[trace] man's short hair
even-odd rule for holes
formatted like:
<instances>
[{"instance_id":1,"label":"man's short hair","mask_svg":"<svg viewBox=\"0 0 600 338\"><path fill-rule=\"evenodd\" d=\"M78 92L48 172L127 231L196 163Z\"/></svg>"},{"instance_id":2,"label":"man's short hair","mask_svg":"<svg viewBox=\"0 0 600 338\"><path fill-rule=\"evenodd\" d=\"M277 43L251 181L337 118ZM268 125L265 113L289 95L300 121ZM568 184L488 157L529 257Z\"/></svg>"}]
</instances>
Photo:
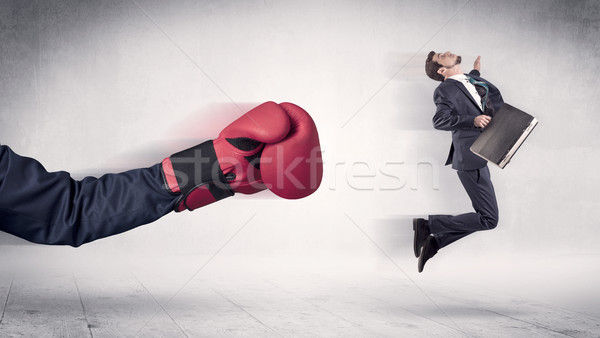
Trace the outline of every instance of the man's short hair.
<instances>
[{"instance_id":1,"label":"man's short hair","mask_svg":"<svg viewBox=\"0 0 600 338\"><path fill-rule=\"evenodd\" d=\"M434 80L439 81L444 81L444 77L440 74L436 72L443 66L440 63L433 61L433 56L436 55L435 51L431 51L428 55L425 65L425 71L428 77L429 77Z\"/></svg>"}]
</instances>

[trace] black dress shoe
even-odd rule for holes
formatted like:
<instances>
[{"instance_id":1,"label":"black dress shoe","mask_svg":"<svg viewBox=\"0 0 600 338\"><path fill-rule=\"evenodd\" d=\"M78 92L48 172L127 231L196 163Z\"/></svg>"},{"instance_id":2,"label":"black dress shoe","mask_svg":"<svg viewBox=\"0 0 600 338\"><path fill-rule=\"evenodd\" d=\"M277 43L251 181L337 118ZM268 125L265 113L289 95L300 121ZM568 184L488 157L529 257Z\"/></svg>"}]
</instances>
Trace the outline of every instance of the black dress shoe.
<instances>
[{"instance_id":1,"label":"black dress shoe","mask_svg":"<svg viewBox=\"0 0 600 338\"><path fill-rule=\"evenodd\" d=\"M413 219L413 224L414 236L413 245L415 257L419 258L420 251L426 240L430 235L430 231L428 221L424 219L420 218Z\"/></svg>"},{"instance_id":2,"label":"black dress shoe","mask_svg":"<svg viewBox=\"0 0 600 338\"><path fill-rule=\"evenodd\" d=\"M437 253L439 249L437 242L433 236L429 236L426 240L424 245L421 248L421 249L418 261L418 271L420 274L423 270L425 263Z\"/></svg>"}]
</instances>

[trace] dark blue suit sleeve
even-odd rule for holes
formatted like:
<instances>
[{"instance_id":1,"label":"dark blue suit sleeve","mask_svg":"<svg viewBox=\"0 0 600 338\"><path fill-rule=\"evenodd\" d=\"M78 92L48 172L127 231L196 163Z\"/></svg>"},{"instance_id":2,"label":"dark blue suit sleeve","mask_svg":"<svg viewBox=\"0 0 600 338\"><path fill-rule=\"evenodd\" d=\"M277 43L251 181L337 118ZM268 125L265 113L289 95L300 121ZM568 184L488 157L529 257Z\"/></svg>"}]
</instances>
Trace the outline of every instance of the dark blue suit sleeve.
<instances>
[{"instance_id":1,"label":"dark blue suit sleeve","mask_svg":"<svg viewBox=\"0 0 600 338\"><path fill-rule=\"evenodd\" d=\"M127 231L140 225L152 222L173 210L176 197L170 194L164 189L159 164L146 168L132 170L116 174L106 174L99 178L87 177L80 181L72 179L66 171L48 173L38 161L15 154L8 146L0 145L0 230L4 231L32 242L44 244L78 246L98 239Z\"/></svg>"}]
</instances>

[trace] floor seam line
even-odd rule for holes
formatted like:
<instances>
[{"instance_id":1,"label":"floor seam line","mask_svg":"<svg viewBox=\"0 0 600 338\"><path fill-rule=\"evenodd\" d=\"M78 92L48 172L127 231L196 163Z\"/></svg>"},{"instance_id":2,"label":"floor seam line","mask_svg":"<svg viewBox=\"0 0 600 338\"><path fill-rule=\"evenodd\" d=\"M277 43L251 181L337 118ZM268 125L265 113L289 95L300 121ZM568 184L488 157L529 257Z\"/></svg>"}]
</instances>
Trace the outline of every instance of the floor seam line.
<instances>
[{"instance_id":1,"label":"floor seam line","mask_svg":"<svg viewBox=\"0 0 600 338\"><path fill-rule=\"evenodd\" d=\"M3 322L3 321L8 303L9 298L11 293L14 280L14 276L12 280L11 278L11 282L7 294L1 317L0 318L0 326Z\"/></svg>"},{"instance_id":2,"label":"floor seam line","mask_svg":"<svg viewBox=\"0 0 600 338\"><path fill-rule=\"evenodd\" d=\"M154 296L138 278L134 274L134 277L136 280L144 289L150 296L153 300L162 310L171 320L175 326L177 326L182 333L183 333L185 337L189 337L189 336L185 331L176 321L171 315L163 306Z\"/></svg>"},{"instance_id":3,"label":"floor seam line","mask_svg":"<svg viewBox=\"0 0 600 338\"><path fill-rule=\"evenodd\" d=\"M280 333L259 319L248 311L243 307L224 295L211 286L209 286L213 291L226 300L244 312L256 321L270 330L280 336L284 337L284 335Z\"/></svg>"},{"instance_id":4,"label":"floor seam line","mask_svg":"<svg viewBox=\"0 0 600 338\"><path fill-rule=\"evenodd\" d=\"M90 336L90 337L94 338L92 330L87 314L82 298L81 293L80 291L74 275L73 276L73 280L76 287L77 292L84 316Z\"/></svg>"}]
</instances>

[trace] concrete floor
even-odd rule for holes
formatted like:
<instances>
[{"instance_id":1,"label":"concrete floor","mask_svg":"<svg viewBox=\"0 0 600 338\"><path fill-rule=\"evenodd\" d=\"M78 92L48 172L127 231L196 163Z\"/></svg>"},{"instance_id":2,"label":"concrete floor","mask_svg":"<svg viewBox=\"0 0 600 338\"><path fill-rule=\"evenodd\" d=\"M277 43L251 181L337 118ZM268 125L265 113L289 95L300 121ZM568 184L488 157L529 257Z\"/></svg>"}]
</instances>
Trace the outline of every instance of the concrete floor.
<instances>
[{"instance_id":1,"label":"concrete floor","mask_svg":"<svg viewBox=\"0 0 600 338\"><path fill-rule=\"evenodd\" d=\"M597 255L542 257L512 257L491 255L484 260L452 255L440 256L429 262L423 275L416 272L416 260L405 258L364 259L346 257L237 257L221 255L211 256L137 256L105 257L67 248L53 250L27 245L0 252L4 267L0 275L0 336L75 337L159 336L176 337L208 336L345 336L542 337L600 337L600 315Z\"/></svg>"}]
</instances>

